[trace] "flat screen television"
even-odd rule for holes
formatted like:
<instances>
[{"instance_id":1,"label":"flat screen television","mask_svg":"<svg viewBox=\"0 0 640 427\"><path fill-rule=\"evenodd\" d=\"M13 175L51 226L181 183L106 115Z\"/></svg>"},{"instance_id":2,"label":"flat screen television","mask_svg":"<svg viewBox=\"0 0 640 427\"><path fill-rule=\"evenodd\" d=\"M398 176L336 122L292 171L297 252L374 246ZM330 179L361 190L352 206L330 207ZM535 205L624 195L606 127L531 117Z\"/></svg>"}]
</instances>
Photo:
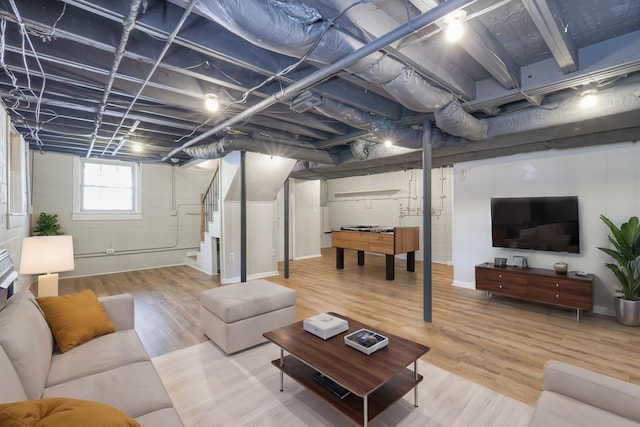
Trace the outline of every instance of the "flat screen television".
<instances>
[{"instance_id":1,"label":"flat screen television","mask_svg":"<svg viewBox=\"0 0 640 427\"><path fill-rule=\"evenodd\" d=\"M492 246L494 247L575 253L580 253L580 243L578 209L578 196L567 196L565 197L531 197L509 198L491 198Z\"/></svg>"}]
</instances>

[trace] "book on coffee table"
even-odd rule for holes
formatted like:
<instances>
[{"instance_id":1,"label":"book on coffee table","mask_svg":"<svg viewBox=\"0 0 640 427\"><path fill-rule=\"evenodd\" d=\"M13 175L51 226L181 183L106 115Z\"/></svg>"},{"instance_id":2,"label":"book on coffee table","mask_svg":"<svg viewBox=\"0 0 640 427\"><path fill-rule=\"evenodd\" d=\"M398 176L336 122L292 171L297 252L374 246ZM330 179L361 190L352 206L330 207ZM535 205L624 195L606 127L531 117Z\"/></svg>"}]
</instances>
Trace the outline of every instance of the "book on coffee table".
<instances>
[{"instance_id":1,"label":"book on coffee table","mask_svg":"<svg viewBox=\"0 0 640 427\"><path fill-rule=\"evenodd\" d=\"M376 332L366 329L360 329L350 334L349 334L344 337L345 344L358 350L368 355L388 345L389 341L387 337Z\"/></svg>"}]
</instances>

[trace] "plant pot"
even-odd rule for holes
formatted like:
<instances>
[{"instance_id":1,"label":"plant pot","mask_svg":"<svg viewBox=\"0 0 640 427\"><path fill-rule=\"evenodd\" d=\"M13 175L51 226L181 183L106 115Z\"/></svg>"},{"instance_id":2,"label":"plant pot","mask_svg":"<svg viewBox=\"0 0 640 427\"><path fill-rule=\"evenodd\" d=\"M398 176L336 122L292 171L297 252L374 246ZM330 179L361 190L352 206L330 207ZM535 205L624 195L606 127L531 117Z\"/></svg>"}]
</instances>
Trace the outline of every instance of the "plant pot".
<instances>
[{"instance_id":1,"label":"plant pot","mask_svg":"<svg viewBox=\"0 0 640 427\"><path fill-rule=\"evenodd\" d=\"M627 326L640 326L640 300L626 300L621 297L616 297L615 301L615 305L616 319L620 324Z\"/></svg>"}]
</instances>

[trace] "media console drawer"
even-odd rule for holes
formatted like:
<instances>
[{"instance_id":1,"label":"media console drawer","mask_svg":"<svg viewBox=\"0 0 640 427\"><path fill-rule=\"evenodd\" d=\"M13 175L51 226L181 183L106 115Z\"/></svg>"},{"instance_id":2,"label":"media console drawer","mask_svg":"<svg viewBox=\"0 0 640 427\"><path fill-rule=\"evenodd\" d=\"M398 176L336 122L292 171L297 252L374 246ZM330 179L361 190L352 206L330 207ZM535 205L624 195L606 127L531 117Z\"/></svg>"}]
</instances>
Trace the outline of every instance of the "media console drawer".
<instances>
[{"instance_id":1,"label":"media console drawer","mask_svg":"<svg viewBox=\"0 0 640 427\"><path fill-rule=\"evenodd\" d=\"M576 309L578 321L580 310L592 311L593 306L593 275L577 276L572 273L561 275L552 270L532 268L520 269L513 267L496 267L492 264L487 263L476 266L476 289L493 293L539 302L563 306Z\"/></svg>"}]
</instances>

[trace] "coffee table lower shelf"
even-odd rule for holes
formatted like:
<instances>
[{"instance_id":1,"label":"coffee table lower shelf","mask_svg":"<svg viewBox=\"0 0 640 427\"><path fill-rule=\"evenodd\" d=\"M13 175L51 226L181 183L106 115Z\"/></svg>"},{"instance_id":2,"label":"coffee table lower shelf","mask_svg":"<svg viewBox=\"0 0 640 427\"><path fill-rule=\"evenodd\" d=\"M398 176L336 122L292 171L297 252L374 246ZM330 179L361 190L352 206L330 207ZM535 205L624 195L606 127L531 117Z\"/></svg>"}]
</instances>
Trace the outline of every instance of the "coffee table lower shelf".
<instances>
[{"instance_id":1,"label":"coffee table lower shelf","mask_svg":"<svg viewBox=\"0 0 640 427\"><path fill-rule=\"evenodd\" d=\"M272 360L272 364L293 379L322 398L352 420L359 425L363 425L364 414L363 397L351 393L342 400L313 379L313 374L317 371L290 354L283 358L283 367L280 359ZM368 395L368 421L371 421L391 405L402 398L422 381L423 377L407 368L396 375L377 389Z\"/></svg>"}]
</instances>

